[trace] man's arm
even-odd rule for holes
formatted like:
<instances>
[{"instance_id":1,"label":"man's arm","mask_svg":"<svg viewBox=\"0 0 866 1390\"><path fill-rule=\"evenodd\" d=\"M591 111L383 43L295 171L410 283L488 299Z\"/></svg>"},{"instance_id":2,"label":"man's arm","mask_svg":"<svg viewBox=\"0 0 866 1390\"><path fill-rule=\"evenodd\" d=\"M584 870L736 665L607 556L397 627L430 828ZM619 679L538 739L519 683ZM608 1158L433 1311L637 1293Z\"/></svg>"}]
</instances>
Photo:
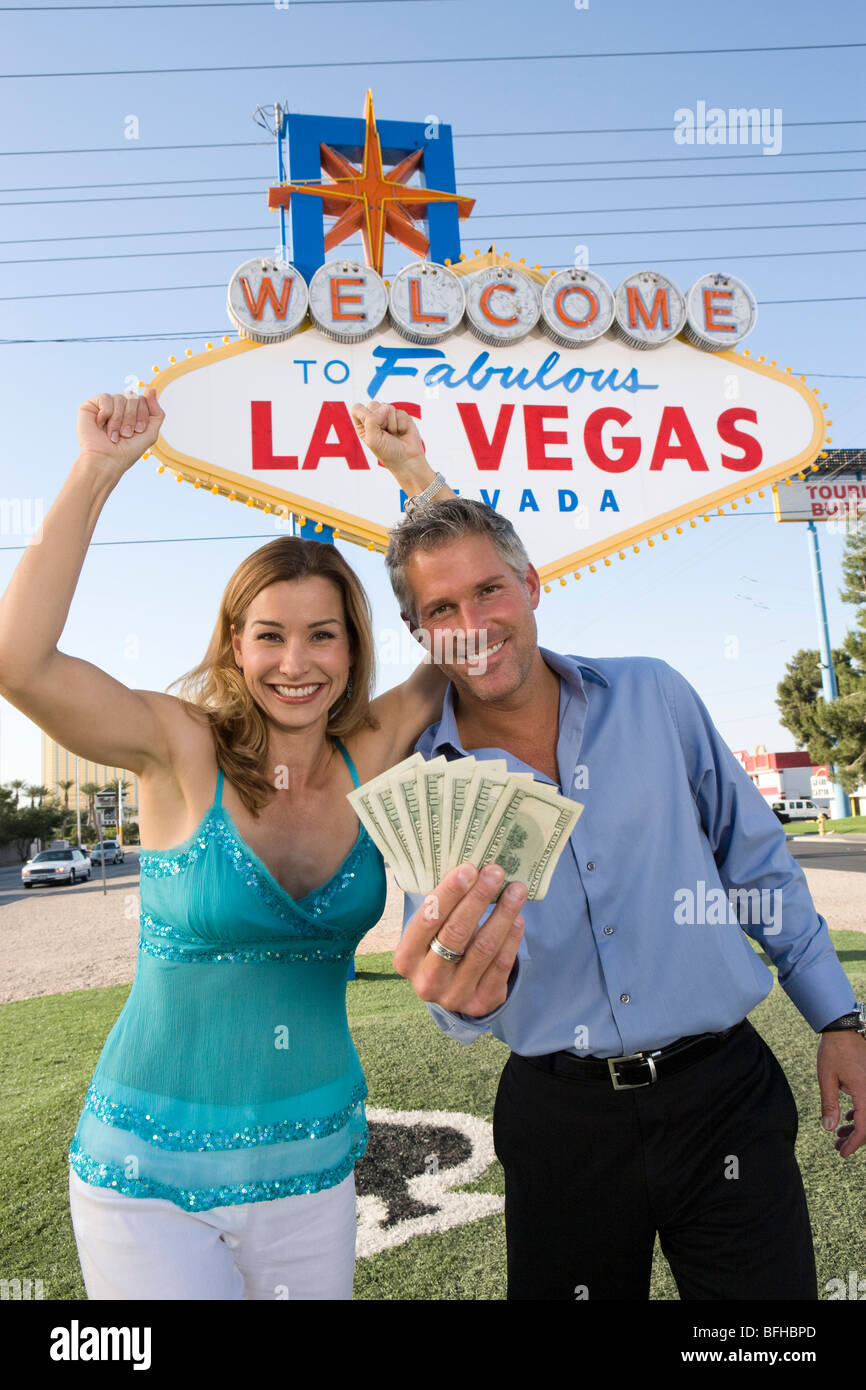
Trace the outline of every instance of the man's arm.
<instances>
[{"instance_id":1,"label":"man's arm","mask_svg":"<svg viewBox=\"0 0 866 1390\"><path fill-rule=\"evenodd\" d=\"M761 890L761 920L757 925L741 923L745 931L762 944L778 970L778 981L815 1032L856 1008L853 990L834 949L825 919L816 912L803 872L787 850L785 831L715 728L702 701L682 675L659 662L679 732L693 794L723 883L730 889ZM846 1159L866 1143L866 1038L855 1032L822 1033L816 1060L824 1129L838 1133L833 1146ZM839 1091L849 1094L855 1105L844 1114L850 1123L840 1127Z\"/></svg>"},{"instance_id":2,"label":"man's arm","mask_svg":"<svg viewBox=\"0 0 866 1390\"><path fill-rule=\"evenodd\" d=\"M855 1004L853 990L832 945L825 919L816 912L803 871L787 850L785 831L716 729L703 702L685 678L665 663L659 663L665 690L677 725L693 795L723 883L730 890L759 890L761 897L759 922L741 922L744 930L762 945L778 970L779 982L815 1032L838 1017L851 1011Z\"/></svg>"},{"instance_id":3,"label":"man's arm","mask_svg":"<svg viewBox=\"0 0 866 1390\"><path fill-rule=\"evenodd\" d=\"M360 439L392 474L403 491L410 497L417 496L433 483L436 475L427 460L417 427L412 417L392 405L382 402L373 402L368 408L357 402L352 408L352 418ZM457 496L446 482L436 492L433 500L440 501Z\"/></svg>"}]
</instances>

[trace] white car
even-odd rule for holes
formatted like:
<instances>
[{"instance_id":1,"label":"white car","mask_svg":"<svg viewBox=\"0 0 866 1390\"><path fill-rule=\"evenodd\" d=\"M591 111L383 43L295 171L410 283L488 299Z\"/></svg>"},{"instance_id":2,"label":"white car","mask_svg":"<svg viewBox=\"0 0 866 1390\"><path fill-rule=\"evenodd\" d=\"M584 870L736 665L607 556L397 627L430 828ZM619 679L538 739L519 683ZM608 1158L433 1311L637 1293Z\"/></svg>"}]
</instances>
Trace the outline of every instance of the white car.
<instances>
[{"instance_id":1,"label":"white car","mask_svg":"<svg viewBox=\"0 0 866 1390\"><path fill-rule=\"evenodd\" d=\"M21 868L22 885L27 889L32 889L36 884L61 883L72 885L79 881L88 881L91 877L91 863L78 849L56 849L41 852Z\"/></svg>"},{"instance_id":2,"label":"white car","mask_svg":"<svg viewBox=\"0 0 866 1390\"><path fill-rule=\"evenodd\" d=\"M771 803L771 808L782 823L794 820L816 820L827 812L807 798L778 800Z\"/></svg>"}]
</instances>

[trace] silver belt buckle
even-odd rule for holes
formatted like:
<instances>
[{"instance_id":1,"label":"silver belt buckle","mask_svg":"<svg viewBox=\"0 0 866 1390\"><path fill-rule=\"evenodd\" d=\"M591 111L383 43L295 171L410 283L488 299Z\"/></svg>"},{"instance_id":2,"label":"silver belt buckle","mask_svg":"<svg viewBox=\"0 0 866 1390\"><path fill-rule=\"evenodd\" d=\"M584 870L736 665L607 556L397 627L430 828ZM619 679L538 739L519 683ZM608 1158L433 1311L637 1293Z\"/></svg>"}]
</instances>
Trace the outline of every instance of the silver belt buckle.
<instances>
[{"instance_id":1,"label":"silver belt buckle","mask_svg":"<svg viewBox=\"0 0 866 1390\"><path fill-rule=\"evenodd\" d=\"M657 1075L655 1065L651 1055L639 1053L618 1057L608 1058L607 1061L614 1089L630 1089L642 1087L652 1084L657 1080ZM624 1082L619 1079L615 1070L616 1064L631 1060L640 1060L648 1063L650 1070L650 1079L644 1082L630 1083Z\"/></svg>"}]
</instances>

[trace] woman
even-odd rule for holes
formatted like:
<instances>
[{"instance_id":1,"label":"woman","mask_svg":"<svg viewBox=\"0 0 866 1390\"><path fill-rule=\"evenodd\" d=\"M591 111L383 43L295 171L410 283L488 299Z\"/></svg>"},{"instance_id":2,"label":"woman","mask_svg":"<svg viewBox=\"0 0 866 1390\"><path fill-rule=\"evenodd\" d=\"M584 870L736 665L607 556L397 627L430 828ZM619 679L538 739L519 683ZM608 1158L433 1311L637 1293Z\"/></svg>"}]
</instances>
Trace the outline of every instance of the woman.
<instances>
[{"instance_id":1,"label":"woman","mask_svg":"<svg viewBox=\"0 0 866 1390\"><path fill-rule=\"evenodd\" d=\"M288 537L275 539L246 559L229 582L206 658L181 682L181 696L129 689L96 667L56 650L87 548L103 505L125 472L157 437L164 416L152 388L142 397L99 395L82 405L77 422L81 453L44 523L41 544L28 547L0 604L0 692L68 750L92 761L130 769L140 778L141 934L135 984L100 1057L70 1151L70 1207L88 1297L98 1299L351 1298L355 1240L354 1163L365 1148L364 1079L345 1021L345 979L353 949L385 908L384 862L350 807L346 792L404 758L440 709L444 682L434 666L422 663L405 683L372 701L374 655L368 605L358 579L333 546Z\"/></svg>"}]
</instances>

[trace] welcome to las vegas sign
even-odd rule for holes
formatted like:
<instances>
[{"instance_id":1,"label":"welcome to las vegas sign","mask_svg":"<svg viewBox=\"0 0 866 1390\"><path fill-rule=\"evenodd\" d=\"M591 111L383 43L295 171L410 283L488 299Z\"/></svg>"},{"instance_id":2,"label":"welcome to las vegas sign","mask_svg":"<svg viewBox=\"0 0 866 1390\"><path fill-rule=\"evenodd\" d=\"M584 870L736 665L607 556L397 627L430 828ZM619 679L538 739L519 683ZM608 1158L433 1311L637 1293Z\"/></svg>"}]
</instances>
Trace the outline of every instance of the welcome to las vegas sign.
<instances>
[{"instance_id":1,"label":"welcome to las vegas sign","mask_svg":"<svg viewBox=\"0 0 866 1390\"><path fill-rule=\"evenodd\" d=\"M328 260L306 279L294 265L262 257L239 266L228 287L228 312L241 338L173 364L153 377L167 420L153 453L179 478L252 506L334 528L334 535L382 551L401 513L400 489L358 439L349 414L353 401L394 401L417 418L429 460L460 494L480 498L513 519L544 581L591 569L770 489L813 464L825 442L825 421L816 394L790 373L733 349L755 324L755 301L743 283L723 273L706 273L685 293L658 272L637 270L615 290L590 270L573 267L546 274L492 252L453 264L413 260L386 284L373 267L350 260Z\"/></svg>"}]
</instances>

